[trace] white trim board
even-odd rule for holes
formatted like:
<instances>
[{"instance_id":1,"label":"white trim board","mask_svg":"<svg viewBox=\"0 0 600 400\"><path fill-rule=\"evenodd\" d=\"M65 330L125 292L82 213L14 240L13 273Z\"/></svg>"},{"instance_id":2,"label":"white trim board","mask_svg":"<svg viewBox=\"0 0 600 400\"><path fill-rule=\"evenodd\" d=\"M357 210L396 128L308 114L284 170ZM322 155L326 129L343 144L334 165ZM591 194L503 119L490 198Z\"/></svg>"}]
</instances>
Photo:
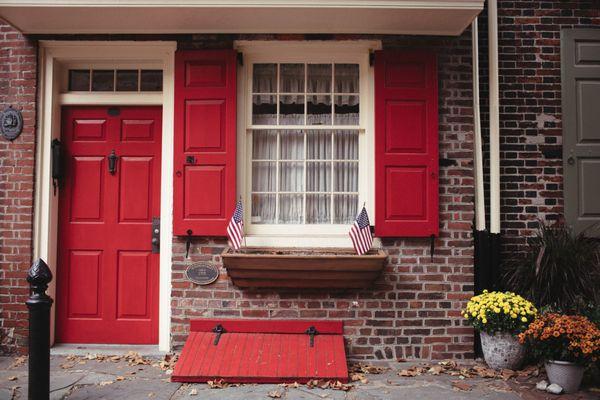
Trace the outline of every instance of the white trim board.
<instances>
[{"instance_id":1,"label":"white trim board","mask_svg":"<svg viewBox=\"0 0 600 400\"><path fill-rule=\"evenodd\" d=\"M51 34L186 33L319 33L460 35L483 9L484 0L250 0L177 0L173 1L159 0L72 0L51 1L47 0L0 0L0 16L25 33L36 34Z\"/></svg>"},{"instance_id":2,"label":"white trim board","mask_svg":"<svg viewBox=\"0 0 600 400\"><path fill-rule=\"evenodd\" d=\"M56 277L57 250L58 194L54 197L51 176L51 140L60 137L60 110L62 105L104 105L111 104L130 105L134 104L141 105L153 104L161 105L163 114L161 158L161 213L159 293L159 351L170 351L170 318L172 234L173 168L174 81L174 55L176 48L176 42L128 42L116 41L106 42L40 41L39 66L38 121L37 133L33 255L46 261ZM133 93L124 95L118 93L104 94L97 96L90 94L61 93L61 69L65 63L84 60L88 63L119 60L126 63L160 62L163 70L163 94L151 93ZM51 296L56 297L55 280L51 284L49 290ZM53 307L52 315L52 341L54 341L54 328L55 312Z\"/></svg>"}]
</instances>

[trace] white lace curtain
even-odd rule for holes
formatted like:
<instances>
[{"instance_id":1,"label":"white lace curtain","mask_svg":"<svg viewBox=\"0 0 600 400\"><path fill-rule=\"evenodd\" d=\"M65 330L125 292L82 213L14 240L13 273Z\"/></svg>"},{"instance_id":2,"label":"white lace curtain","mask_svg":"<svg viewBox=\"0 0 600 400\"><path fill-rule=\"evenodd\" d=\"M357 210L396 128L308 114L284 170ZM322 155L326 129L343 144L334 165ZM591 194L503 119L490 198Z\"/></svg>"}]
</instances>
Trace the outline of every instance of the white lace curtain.
<instances>
[{"instance_id":1,"label":"white lace curtain","mask_svg":"<svg viewBox=\"0 0 600 400\"><path fill-rule=\"evenodd\" d=\"M253 89L253 123L257 125L331 125L331 130L310 130L310 128L294 130L254 130L252 142L252 222L258 224L350 224L357 214L358 200L358 131L351 129L336 129L334 125L359 125L358 66L347 64L280 64L279 107L279 124L277 120L277 64L259 64L254 66Z\"/></svg>"}]
</instances>

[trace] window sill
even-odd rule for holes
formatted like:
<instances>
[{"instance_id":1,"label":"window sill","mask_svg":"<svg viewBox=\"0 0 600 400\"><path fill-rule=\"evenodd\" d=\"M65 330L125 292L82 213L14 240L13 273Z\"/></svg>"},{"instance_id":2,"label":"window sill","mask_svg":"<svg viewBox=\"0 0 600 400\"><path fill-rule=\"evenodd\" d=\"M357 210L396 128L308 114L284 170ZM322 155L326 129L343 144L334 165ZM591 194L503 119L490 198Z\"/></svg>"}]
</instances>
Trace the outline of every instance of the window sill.
<instances>
[{"instance_id":1,"label":"window sill","mask_svg":"<svg viewBox=\"0 0 600 400\"><path fill-rule=\"evenodd\" d=\"M348 234L340 235L336 233L331 235L312 235L308 236L278 235L249 235L244 238L245 242L243 247L261 247L284 248L306 248L317 249L321 248L326 249L336 248L341 249L353 249L352 242ZM373 238L373 248L381 248L381 240L378 238Z\"/></svg>"},{"instance_id":2,"label":"window sill","mask_svg":"<svg viewBox=\"0 0 600 400\"><path fill-rule=\"evenodd\" d=\"M387 255L382 249L373 249L366 254L360 256L355 254L353 249L278 248L260 247L251 247L235 251L227 247L222 253L223 263L234 285L243 288L274 288L307 289L323 288L338 289L358 289L370 287L380 275L386 263Z\"/></svg>"}]
</instances>

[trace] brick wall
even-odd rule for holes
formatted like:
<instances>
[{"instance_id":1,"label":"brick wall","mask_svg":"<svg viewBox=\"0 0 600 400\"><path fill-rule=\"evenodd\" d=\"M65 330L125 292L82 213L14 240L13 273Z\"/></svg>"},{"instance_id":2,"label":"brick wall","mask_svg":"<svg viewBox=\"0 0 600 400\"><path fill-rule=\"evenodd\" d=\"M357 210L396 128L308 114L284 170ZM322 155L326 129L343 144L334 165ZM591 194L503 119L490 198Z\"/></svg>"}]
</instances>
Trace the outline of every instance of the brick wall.
<instances>
[{"instance_id":1,"label":"brick wall","mask_svg":"<svg viewBox=\"0 0 600 400\"><path fill-rule=\"evenodd\" d=\"M197 286L185 280L184 273L188 260L184 260L185 240L176 238L174 242L172 306L172 345L180 347L187 337L189 319L212 317L338 319L344 320L348 354L353 359L440 358L468 358L473 356L472 329L466 327L459 314L466 300L473 294L473 246L471 228L473 216L471 62L470 32L457 38L381 37L385 48L413 47L431 49L439 55L438 63L439 73L440 157L450 159L454 165L440 169L440 237L436 244L434 260L430 260L429 239L408 239L384 240L384 246L390 256L388 265L373 289L344 291L237 290L230 282L224 269L218 282L209 286ZM220 253L226 245L225 239L201 238L192 243L190 261L209 261L221 263ZM207 48L229 46L234 36L198 36L180 42L180 48ZM304 36L292 35L284 39L302 39Z\"/></svg>"},{"instance_id":2,"label":"brick wall","mask_svg":"<svg viewBox=\"0 0 600 400\"><path fill-rule=\"evenodd\" d=\"M499 28L500 125L501 133L501 216L504 250L507 254L521 249L527 238L532 236L539 219L554 220L563 214L562 169L562 129L560 51L560 31L564 28L600 28L600 1L518 1L498 0ZM487 106L487 22L485 15L480 20L481 45L482 105L484 129L488 123Z\"/></svg>"},{"instance_id":3,"label":"brick wall","mask_svg":"<svg viewBox=\"0 0 600 400\"><path fill-rule=\"evenodd\" d=\"M31 262L34 173L36 77L37 61L36 45L0 19L0 106L2 110L10 105L22 111L24 122L24 128L21 136L11 142L0 137L0 351L7 352L24 349L27 337L27 311L24 303L28 294L28 287L25 277Z\"/></svg>"}]
</instances>

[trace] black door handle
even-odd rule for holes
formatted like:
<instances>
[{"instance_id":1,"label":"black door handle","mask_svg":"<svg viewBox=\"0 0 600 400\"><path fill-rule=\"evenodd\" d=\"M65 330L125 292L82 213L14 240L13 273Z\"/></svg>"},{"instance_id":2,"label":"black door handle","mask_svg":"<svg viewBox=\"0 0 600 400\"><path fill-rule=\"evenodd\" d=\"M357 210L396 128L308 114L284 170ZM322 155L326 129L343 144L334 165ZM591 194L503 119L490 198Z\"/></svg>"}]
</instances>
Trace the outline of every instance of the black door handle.
<instances>
[{"instance_id":1,"label":"black door handle","mask_svg":"<svg viewBox=\"0 0 600 400\"><path fill-rule=\"evenodd\" d=\"M107 155L108 163L108 169L110 174L113 175L116 173L117 161L118 157L115 153L115 152L114 148L108 156Z\"/></svg>"}]
</instances>

